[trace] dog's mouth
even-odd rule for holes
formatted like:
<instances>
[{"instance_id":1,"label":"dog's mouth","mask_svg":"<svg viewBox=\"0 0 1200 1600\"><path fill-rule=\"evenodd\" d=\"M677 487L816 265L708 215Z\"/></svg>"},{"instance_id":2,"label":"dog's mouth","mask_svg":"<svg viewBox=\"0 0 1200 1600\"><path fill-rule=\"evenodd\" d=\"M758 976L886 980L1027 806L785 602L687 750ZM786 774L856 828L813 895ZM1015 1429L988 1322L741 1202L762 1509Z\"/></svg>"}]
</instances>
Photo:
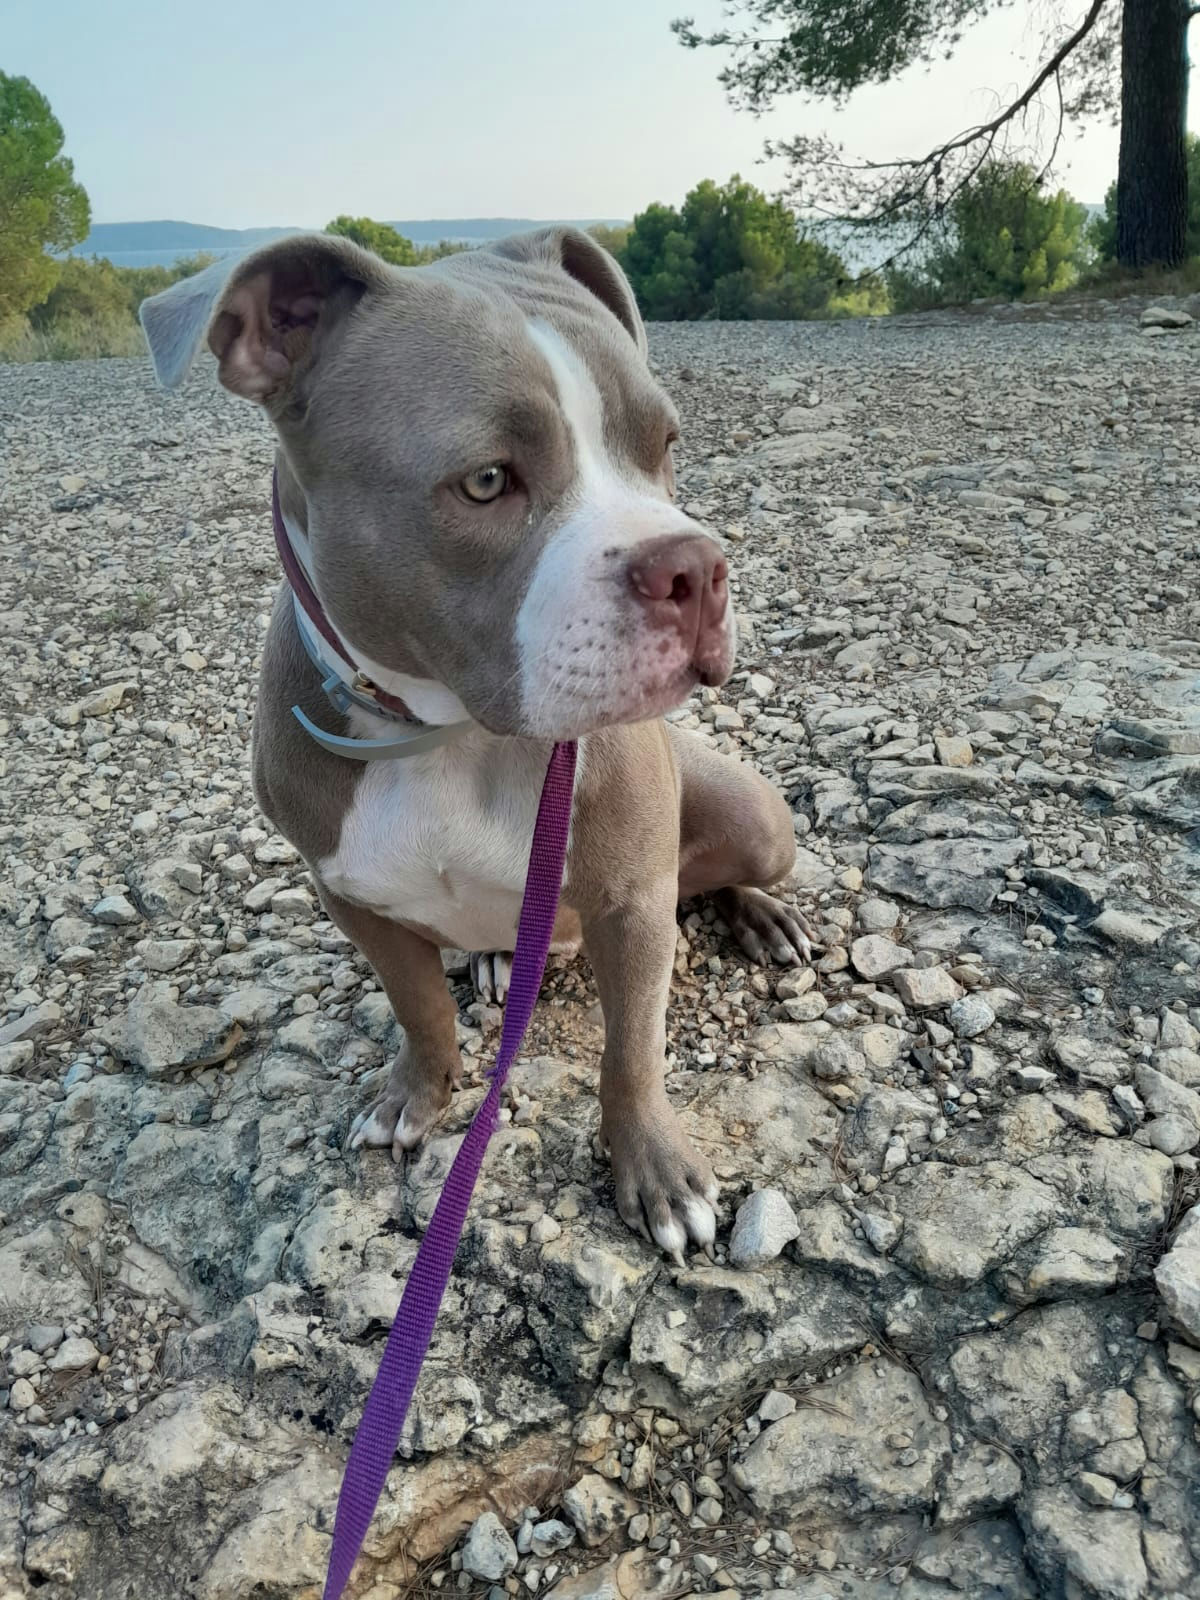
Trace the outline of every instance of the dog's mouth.
<instances>
[{"instance_id":1,"label":"dog's mouth","mask_svg":"<svg viewBox=\"0 0 1200 1600\"><path fill-rule=\"evenodd\" d=\"M731 666L705 658L702 662L688 661L674 669L651 674L630 671L622 677L614 676L592 686L565 705L560 702L549 716L531 718L528 734L557 740L572 739L605 729L658 719L684 706L699 687L716 687L727 679Z\"/></svg>"}]
</instances>

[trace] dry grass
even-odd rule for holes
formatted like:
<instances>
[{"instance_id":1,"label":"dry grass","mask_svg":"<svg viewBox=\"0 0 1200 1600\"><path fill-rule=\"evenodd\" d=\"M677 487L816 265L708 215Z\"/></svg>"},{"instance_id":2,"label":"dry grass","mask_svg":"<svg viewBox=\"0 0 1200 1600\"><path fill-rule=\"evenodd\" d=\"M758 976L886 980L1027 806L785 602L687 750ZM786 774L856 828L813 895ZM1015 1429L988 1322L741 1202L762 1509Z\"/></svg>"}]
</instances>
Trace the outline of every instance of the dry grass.
<instances>
[{"instance_id":1,"label":"dry grass","mask_svg":"<svg viewBox=\"0 0 1200 1600\"><path fill-rule=\"evenodd\" d=\"M35 330L24 317L0 324L0 363L19 363L116 358L136 356L143 352L144 346L140 329L132 316L90 320L68 319L42 330Z\"/></svg>"},{"instance_id":2,"label":"dry grass","mask_svg":"<svg viewBox=\"0 0 1200 1600\"><path fill-rule=\"evenodd\" d=\"M1200 257L1193 257L1177 269L1149 268L1136 273L1111 262L1094 268L1074 287L1058 299L1117 298L1166 295L1186 296L1200 291Z\"/></svg>"}]
</instances>

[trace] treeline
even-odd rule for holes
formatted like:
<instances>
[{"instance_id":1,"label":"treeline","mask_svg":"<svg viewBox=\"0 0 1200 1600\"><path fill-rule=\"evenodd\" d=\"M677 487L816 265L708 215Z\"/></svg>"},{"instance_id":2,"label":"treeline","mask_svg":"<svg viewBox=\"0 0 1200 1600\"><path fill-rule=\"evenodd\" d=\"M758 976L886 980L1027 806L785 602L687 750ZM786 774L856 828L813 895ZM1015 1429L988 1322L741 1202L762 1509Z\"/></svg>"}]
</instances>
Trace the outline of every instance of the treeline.
<instances>
[{"instance_id":1,"label":"treeline","mask_svg":"<svg viewBox=\"0 0 1200 1600\"><path fill-rule=\"evenodd\" d=\"M639 215L622 235L604 240L627 271L646 317L663 320L804 318L873 315L964 304L972 301L1030 299L1114 285L1122 276L1117 270L1116 184L1108 190L1103 211L1094 217L1065 191L1050 188L1033 168L1016 160L986 162L940 214L931 212L915 230L904 256L873 271L854 273L832 244L833 231L799 224L789 208L736 177L722 187L707 181L694 188L679 209L655 204ZM1200 288L1200 138L1187 143L1189 174L1188 263L1165 287Z\"/></svg>"},{"instance_id":2,"label":"treeline","mask_svg":"<svg viewBox=\"0 0 1200 1600\"><path fill-rule=\"evenodd\" d=\"M906 255L873 271L853 272L834 241L842 235L799 222L791 208L736 176L722 185L705 179L677 207L653 203L626 228L595 227L592 234L622 263L647 320L806 319L874 315L991 299L1037 298L1092 285L1112 287L1117 275L1117 185L1112 185L1096 218L1063 190L1054 190L1027 164L996 159L986 163L909 237ZM0 75L0 361L133 355L142 348L135 314L142 300L206 265L211 257L195 256L170 265L129 268L68 254L88 234L89 201L62 152L63 134L45 99L27 79ZM467 246L452 243L419 247L386 223L341 214L326 230L351 239L397 266L418 266ZM1188 138L1187 262L1168 283L1157 278L1154 288L1200 288L1200 138Z\"/></svg>"}]
</instances>

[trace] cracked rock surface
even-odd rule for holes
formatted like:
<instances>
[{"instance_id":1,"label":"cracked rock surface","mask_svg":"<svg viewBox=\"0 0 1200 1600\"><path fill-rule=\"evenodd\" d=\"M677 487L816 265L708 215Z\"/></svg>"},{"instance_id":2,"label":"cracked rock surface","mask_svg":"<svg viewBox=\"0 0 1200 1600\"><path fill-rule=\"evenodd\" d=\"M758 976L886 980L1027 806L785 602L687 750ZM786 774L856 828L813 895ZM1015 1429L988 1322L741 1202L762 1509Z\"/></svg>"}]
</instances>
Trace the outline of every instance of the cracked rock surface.
<instances>
[{"instance_id":1,"label":"cracked rock surface","mask_svg":"<svg viewBox=\"0 0 1200 1600\"><path fill-rule=\"evenodd\" d=\"M788 893L817 930L812 969L759 971L733 951L710 907L683 907L669 1022L669 1093L723 1185L717 1256L677 1271L620 1224L595 1142L599 1020L587 961L555 961L474 1204L430 1357L352 1592L358 1597L772 1595L779 1599L1177 1600L1200 1589L1200 442L1194 326L1111 308L1080 321L983 315L837 324L655 327L651 355L684 416L679 499L728 544L742 641L736 677L677 713L718 748L758 764L793 805L800 855ZM267 508L271 441L264 421L199 371L179 397L161 397L141 361L0 368L7 479L0 511L0 625L5 657L0 903L0 1597L4 1600L313 1600L320 1592L341 1468L418 1240L481 1091L500 1013L474 999L465 957L446 955L466 1064L464 1087L426 1145L400 1170L383 1153L347 1154L346 1132L396 1048L395 1025L368 968L321 915L301 863L255 812L247 777L254 671L277 574Z\"/></svg>"}]
</instances>

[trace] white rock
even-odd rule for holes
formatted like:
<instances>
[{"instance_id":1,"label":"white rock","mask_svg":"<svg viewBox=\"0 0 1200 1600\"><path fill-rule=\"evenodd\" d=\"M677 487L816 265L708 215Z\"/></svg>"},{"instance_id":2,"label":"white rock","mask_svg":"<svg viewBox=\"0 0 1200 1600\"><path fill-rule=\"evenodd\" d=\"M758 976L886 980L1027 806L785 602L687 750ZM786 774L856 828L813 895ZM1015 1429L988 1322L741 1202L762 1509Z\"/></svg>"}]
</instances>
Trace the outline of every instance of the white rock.
<instances>
[{"instance_id":1,"label":"white rock","mask_svg":"<svg viewBox=\"0 0 1200 1600\"><path fill-rule=\"evenodd\" d=\"M777 1258L787 1244L798 1236L800 1229L795 1213L785 1195L775 1189L766 1188L753 1192L739 1207L730 1239L729 1258L734 1266L745 1269L762 1266Z\"/></svg>"},{"instance_id":2,"label":"white rock","mask_svg":"<svg viewBox=\"0 0 1200 1600\"><path fill-rule=\"evenodd\" d=\"M793 1397L779 1390L771 1389L764 1397L758 1409L758 1416L765 1423L774 1423L793 1413L797 1408L797 1402Z\"/></svg>"},{"instance_id":3,"label":"white rock","mask_svg":"<svg viewBox=\"0 0 1200 1600\"><path fill-rule=\"evenodd\" d=\"M893 978L894 985L905 1005L917 1009L931 1009L947 1006L962 996L962 988L944 968L935 967L898 971Z\"/></svg>"},{"instance_id":4,"label":"white rock","mask_svg":"<svg viewBox=\"0 0 1200 1600\"><path fill-rule=\"evenodd\" d=\"M595 1473L584 1476L563 1494L562 1505L584 1544L589 1547L600 1545L628 1523L637 1510L636 1500L618 1483L612 1482Z\"/></svg>"},{"instance_id":5,"label":"white rock","mask_svg":"<svg viewBox=\"0 0 1200 1600\"><path fill-rule=\"evenodd\" d=\"M462 1553L463 1569L471 1576L484 1581L498 1582L507 1576L517 1566L518 1556L513 1540L498 1517L493 1512L484 1512L472 1525L463 1544Z\"/></svg>"},{"instance_id":6,"label":"white rock","mask_svg":"<svg viewBox=\"0 0 1200 1600\"><path fill-rule=\"evenodd\" d=\"M136 908L125 895L117 893L103 897L93 906L91 914L98 922L118 926L130 925L140 921L140 915Z\"/></svg>"},{"instance_id":7,"label":"white rock","mask_svg":"<svg viewBox=\"0 0 1200 1600\"><path fill-rule=\"evenodd\" d=\"M9 1395L9 1408L15 1411L26 1411L37 1402L37 1392L27 1378L18 1378L12 1384Z\"/></svg>"},{"instance_id":8,"label":"white rock","mask_svg":"<svg viewBox=\"0 0 1200 1600\"><path fill-rule=\"evenodd\" d=\"M79 1337L65 1339L48 1358L47 1364L52 1372L71 1372L89 1368L99 1359L100 1351L90 1339Z\"/></svg>"},{"instance_id":9,"label":"white rock","mask_svg":"<svg viewBox=\"0 0 1200 1600\"><path fill-rule=\"evenodd\" d=\"M980 994L972 994L951 1002L948 1013L950 1025L957 1037L968 1039L981 1035L995 1023L996 1015L988 1003Z\"/></svg>"},{"instance_id":10,"label":"white rock","mask_svg":"<svg viewBox=\"0 0 1200 1600\"><path fill-rule=\"evenodd\" d=\"M876 981L900 969L912 966L914 958L912 951L884 936L876 934L867 934L855 940L850 948L850 958L857 972L867 981Z\"/></svg>"},{"instance_id":11,"label":"white rock","mask_svg":"<svg viewBox=\"0 0 1200 1600\"><path fill-rule=\"evenodd\" d=\"M1194 1205L1177 1231L1170 1249L1155 1267L1155 1281L1160 1294L1170 1313L1192 1343L1200 1346L1200 1205Z\"/></svg>"}]
</instances>

